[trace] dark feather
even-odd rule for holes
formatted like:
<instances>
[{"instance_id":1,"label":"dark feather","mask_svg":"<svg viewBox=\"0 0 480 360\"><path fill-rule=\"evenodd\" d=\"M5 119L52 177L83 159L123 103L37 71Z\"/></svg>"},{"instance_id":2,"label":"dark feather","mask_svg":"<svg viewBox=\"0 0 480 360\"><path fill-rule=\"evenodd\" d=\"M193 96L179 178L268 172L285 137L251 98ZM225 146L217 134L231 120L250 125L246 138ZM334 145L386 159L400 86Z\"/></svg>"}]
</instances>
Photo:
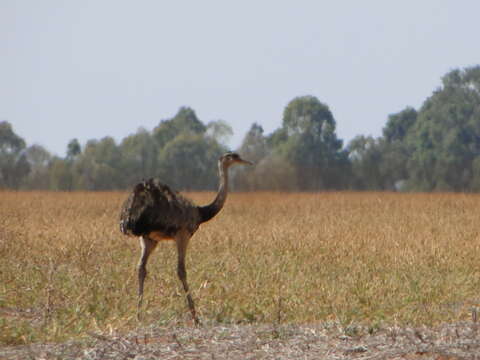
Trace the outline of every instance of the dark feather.
<instances>
[{"instance_id":1,"label":"dark feather","mask_svg":"<svg viewBox=\"0 0 480 360\"><path fill-rule=\"evenodd\" d=\"M200 215L197 207L189 201L176 192L172 191L168 186L162 183L157 179L151 179L137 184L123 205L120 218L120 230L125 234L130 235L141 236L146 235L152 232L157 232L162 234L166 237L172 237L182 228L193 234L198 227L200 220Z\"/></svg>"}]
</instances>

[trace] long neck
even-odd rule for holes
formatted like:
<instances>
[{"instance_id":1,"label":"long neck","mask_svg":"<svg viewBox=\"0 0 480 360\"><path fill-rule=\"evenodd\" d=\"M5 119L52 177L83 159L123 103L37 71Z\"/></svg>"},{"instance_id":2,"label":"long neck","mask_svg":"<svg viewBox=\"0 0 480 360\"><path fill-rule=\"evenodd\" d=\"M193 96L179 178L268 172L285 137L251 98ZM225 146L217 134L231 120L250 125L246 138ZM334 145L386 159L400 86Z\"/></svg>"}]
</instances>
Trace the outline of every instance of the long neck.
<instances>
[{"instance_id":1,"label":"long neck","mask_svg":"<svg viewBox=\"0 0 480 360\"><path fill-rule=\"evenodd\" d=\"M217 194L213 202L205 206L199 207L201 218L201 222L205 222L208 221L216 215L223 207L225 203L227 197L228 189L228 171L226 165L225 167L220 161L218 165L219 173L219 186Z\"/></svg>"}]
</instances>

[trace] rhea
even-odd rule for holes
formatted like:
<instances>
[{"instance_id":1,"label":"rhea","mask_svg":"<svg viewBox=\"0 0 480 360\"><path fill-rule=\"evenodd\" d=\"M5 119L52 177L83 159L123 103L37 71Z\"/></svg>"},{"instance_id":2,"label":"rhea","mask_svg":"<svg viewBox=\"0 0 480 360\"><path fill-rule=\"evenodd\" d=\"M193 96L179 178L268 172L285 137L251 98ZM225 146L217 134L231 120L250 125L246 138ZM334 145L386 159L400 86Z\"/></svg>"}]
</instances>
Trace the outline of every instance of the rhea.
<instances>
[{"instance_id":1,"label":"rhea","mask_svg":"<svg viewBox=\"0 0 480 360\"><path fill-rule=\"evenodd\" d=\"M190 238L198 229L201 224L210 220L223 208L227 197L228 189L228 168L235 164L251 164L250 162L242 159L238 154L229 152L219 158L218 167L220 181L217 195L209 205L203 206L196 205L155 178L137 183L123 205L120 217L120 229L123 234L140 237L141 253L138 268L138 317L142 305L144 289L144 282L147 275L147 262L153 251L160 241L173 240L176 244L178 260L177 267L177 274L184 288L189 309L196 325L200 324L192 297L189 290L185 265L186 252Z\"/></svg>"}]
</instances>

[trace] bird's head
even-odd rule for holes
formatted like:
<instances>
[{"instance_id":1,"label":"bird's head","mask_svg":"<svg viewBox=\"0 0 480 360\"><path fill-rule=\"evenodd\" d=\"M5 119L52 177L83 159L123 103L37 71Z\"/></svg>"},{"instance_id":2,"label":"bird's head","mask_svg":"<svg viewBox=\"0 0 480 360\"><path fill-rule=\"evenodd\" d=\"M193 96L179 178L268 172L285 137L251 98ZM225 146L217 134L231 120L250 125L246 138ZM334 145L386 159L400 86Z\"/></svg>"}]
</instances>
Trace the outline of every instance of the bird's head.
<instances>
[{"instance_id":1,"label":"bird's head","mask_svg":"<svg viewBox=\"0 0 480 360\"><path fill-rule=\"evenodd\" d=\"M220 157L219 162L224 166L228 167L235 164L244 164L251 165L253 164L249 161L243 159L236 153L232 152L228 152Z\"/></svg>"}]
</instances>

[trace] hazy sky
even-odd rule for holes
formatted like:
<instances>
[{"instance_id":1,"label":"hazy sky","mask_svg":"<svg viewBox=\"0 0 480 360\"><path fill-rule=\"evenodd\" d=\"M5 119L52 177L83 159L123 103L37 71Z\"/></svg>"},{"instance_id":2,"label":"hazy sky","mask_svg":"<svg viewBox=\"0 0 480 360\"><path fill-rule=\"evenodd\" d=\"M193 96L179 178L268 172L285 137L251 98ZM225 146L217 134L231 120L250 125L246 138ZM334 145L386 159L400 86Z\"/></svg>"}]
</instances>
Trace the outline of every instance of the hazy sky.
<instances>
[{"instance_id":1,"label":"hazy sky","mask_svg":"<svg viewBox=\"0 0 480 360\"><path fill-rule=\"evenodd\" d=\"M0 0L0 120L8 120L29 145L36 143L63 157L68 141L77 137L83 146L88 139L112 136L118 141L142 127L151 130L162 120L173 117L180 106L191 106L203 122L220 119L227 121L233 128L232 148L237 147L253 122L260 123L268 134L280 126L284 107L296 96L313 95L329 106L337 122L337 133L346 143L358 134L379 136L388 116L408 106L418 107L441 83L441 77L451 69L480 64L479 29L480 0L330 1L285 1L279 0L209 1L37 0Z\"/></svg>"}]
</instances>

